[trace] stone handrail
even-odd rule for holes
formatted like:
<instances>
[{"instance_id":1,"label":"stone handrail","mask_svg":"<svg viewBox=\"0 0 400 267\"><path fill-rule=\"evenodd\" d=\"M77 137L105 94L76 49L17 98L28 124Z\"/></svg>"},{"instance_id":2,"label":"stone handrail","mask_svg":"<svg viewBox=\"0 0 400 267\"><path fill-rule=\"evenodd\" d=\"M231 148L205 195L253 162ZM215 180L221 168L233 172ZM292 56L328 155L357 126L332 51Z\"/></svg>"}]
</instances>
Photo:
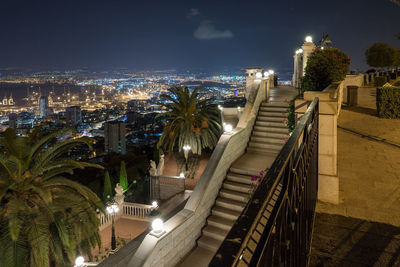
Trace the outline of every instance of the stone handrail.
<instances>
[{"instance_id":1,"label":"stone handrail","mask_svg":"<svg viewBox=\"0 0 400 267\"><path fill-rule=\"evenodd\" d=\"M269 79L257 81L257 90L254 90L252 100L247 102L237 128L234 129L232 133L224 133L220 138L218 143L213 152L209 161L184 209L165 222L164 226L165 234L158 238L152 235L148 234L145 238L140 246L129 262L128 266L174 266L178 263L195 247L197 238L201 235L201 230L205 224L207 218L214 203L227 172L233 162L245 152L259 108L261 102L265 100L269 87Z\"/></svg>"},{"instance_id":2,"label":"stone handrail","mask_svg":"<svg viewBox=\"0 0 400 267\"><path fill-rule=\"evenodd\" d=\"M344 81L342 81L340 82L333 83L326 88L322 91L308 91L304 92L304 100L307 101L312 101L315 97L319 97L320 102L329 102L328 106L324 105L320 106L320 113L324 113L329 112L327 113L335 112L333 113L339 115L340 112L343 99L343 95ZM328 107L329 105L329 111L324 108L324 107ZM296 106L301 103L296 102ZM306 108L307 107L304 107L304 112Z\"/></svg>"}]
</instances>

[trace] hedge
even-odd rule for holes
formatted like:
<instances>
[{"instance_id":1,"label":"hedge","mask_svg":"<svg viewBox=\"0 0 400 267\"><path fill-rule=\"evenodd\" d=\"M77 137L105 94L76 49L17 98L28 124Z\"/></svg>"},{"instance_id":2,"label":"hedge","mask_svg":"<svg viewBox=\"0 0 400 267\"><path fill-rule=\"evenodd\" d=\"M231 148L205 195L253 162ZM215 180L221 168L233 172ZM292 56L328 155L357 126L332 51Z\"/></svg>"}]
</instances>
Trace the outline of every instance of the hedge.
<instances>
[{"instance_id":1,"label":"hedge","mask_svg":"<svg viewBox=\"0 0 400 267\"><path fill-rule=\"evenodd\" d=\"M393 118L400 119L400 87L384 87L380 88L377 88L376 101L378 116L382 118Z\"/></svg>"},{"instance_id":2,"label":"hedge","mask_svg":"<svg viewBox=\"0 0 400 267\"><path fill-rule=\"evenodd\" d=\"M387 77L385 76L377 76L379 77L375 77L374 82L374 86L379 87L383 86L386 82L387 84Z\"/></svg>"}]
</instances>

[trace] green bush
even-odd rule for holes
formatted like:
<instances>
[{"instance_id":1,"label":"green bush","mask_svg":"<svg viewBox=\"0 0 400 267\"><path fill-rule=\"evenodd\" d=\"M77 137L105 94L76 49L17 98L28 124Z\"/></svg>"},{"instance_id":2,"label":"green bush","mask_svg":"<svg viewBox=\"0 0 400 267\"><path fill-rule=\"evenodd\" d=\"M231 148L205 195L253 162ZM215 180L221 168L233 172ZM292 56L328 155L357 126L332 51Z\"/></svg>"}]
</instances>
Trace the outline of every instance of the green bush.
<instances>
[{"instance_id":1,"label":"green bush","mask_svg":"<svg viewBox=\"0 0 400 267\"><path fill-rule=\"evenodd\" d=\"M382 87L377 89L376 102L378 114L379 117L384 118L393 118L400 119L400 87Z\"/></svg>"},{"instance_id":2,"label":"green bush","mask_svg":"<svg viewBox=\"0 0 400 267\"><path fill-rule=\"evenodd\" d=\"M302 92L307 91L322 91L333 82L343 81L349 71L350 59L347 55L336 48L330 48L320 49L316 48L311 54L308 58L307 63L305 71L305 75L302 80L302 84L301 86Z\"/></svg>"},{"instance_id":3,"label":"green bush","mask_svg":"<svg viewBox=\"0 0 400 267\"><path fill-rule=\"evenodd\" d=\"M289 107L287 111L287 118L286 123L289 129L289 133L292 133L294 130L296 126L295 113L295 101L296 97L289 102Z\"/></svg>"},{"instance_id":4,"label":"green bush","mask_svg":"<svg viewBox=\"0 0 400 267\"><path fill-rule=\"evenodd\" d=\"M387 77L385 76L378 76L380 77L375 77L374 82L374 86L379 87L383 86L387 81Z\"/></svg>"}]
</instances>

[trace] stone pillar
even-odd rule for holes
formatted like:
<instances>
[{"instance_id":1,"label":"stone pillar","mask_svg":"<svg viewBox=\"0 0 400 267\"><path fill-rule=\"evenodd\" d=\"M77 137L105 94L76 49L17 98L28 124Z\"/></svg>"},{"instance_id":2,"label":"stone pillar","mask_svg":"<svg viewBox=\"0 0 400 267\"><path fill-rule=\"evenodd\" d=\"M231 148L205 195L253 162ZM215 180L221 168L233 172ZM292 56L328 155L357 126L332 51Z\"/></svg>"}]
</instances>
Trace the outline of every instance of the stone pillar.
<instances>
[{"instance_id":1,"label":"stone pillar","mask_svg":"<svg viewBox=\"0 0 400 267\"><path fill-rule=\"evenodd\" d=\"M292 83L295 88L300 88L301 84L301 79L303 74L302 55L302 50L300 49L298 50L297 50L294 56L294 70L293 79Z\"/></svg>"},{"instance_id":2,"label":"stone pillar","mask_svg":"<svg viewBox=\"0 0 400 267\"><path fill-rule=\"evenodd\" d=\"M313 51L316 47L314 43L313 42L309 42L305 41L302 47L303 52L302 55L302 73L303 71L302 77L305 73L305 69L307 65L307 61L309 56Z\"/></svg>"},{"instance_id":3,"label":"stone pillar","mask_svg":"<svg viewBox=\"0 0 400 267\"><path fill-rule=\"evenodd\" d=\"M251 103L253 103L255 96L255 91L263 78L263 69L261 68L249 68L245 70L248 75L246 78L246 100L250 102Z\"/></svg>"},{"instance_id":4,"label":"stone pillar","mask_svg":"<svg viewBox=\"0 0 400 267\"><path fill-rule=\"evenodd\" d=\"M318 180L318 200L335 204L339 204L339 179L337 169L337 122L339 109L337 100L330 98L331 92L327 91L320 92L308 91L304 93L304 99L295 100L295 107L307 101L312 101L315 97L319 98L319 152L318 173L319 171ZM308 106L305 106L296 111L296 113L303 115Z\"/></svg>"}]
</instances>

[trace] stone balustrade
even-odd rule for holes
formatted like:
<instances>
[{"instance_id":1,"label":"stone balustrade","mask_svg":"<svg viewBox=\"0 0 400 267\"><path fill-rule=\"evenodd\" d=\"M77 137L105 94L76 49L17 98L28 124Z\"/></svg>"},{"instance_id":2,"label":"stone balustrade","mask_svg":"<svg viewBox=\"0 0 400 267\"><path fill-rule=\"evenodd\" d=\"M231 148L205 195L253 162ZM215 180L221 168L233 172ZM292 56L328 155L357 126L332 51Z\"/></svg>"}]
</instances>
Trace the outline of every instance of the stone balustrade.
<instances>
[{"instance_id":1,"label":"stone balustrade","mask_svg":"<svg viewBox=\"0 0 400 267\"><path fill-rule=\"evenodd\" d=\"M120 218L135 219L133 220L151 221L149 220L151 219L146 216L156 207L154 207L150 205L136 203L124 202L119 208L119 212L115 215L114 219L116 220ZM111 225L112 221L112 216L109 214L100 213L99 216L100 221L100 225L99 229L100 231L107 227Z\"/></svg>"},{"instance_id":2,"label":"stone balustrade","mask_svg":"<svg viewBox=\"0 0 400 267\"><path fill-rule=\"evenodd\" d=\"M164 224L165 233L159 237L149 234L145 238L140 246L129 262L128 266L175 266L195 247L197 238L201 235L201 230L204 225L217 196L223 181L232 163L244 153L252 131L258 111L261 102L265 100L267 96L270 83L268 79L255 79L253 86L257 89L249 91L249 98L237 127L230 133L224 133L220 138L206 167L184 209L168 220Z\"/></svg>"}]
</instances>

